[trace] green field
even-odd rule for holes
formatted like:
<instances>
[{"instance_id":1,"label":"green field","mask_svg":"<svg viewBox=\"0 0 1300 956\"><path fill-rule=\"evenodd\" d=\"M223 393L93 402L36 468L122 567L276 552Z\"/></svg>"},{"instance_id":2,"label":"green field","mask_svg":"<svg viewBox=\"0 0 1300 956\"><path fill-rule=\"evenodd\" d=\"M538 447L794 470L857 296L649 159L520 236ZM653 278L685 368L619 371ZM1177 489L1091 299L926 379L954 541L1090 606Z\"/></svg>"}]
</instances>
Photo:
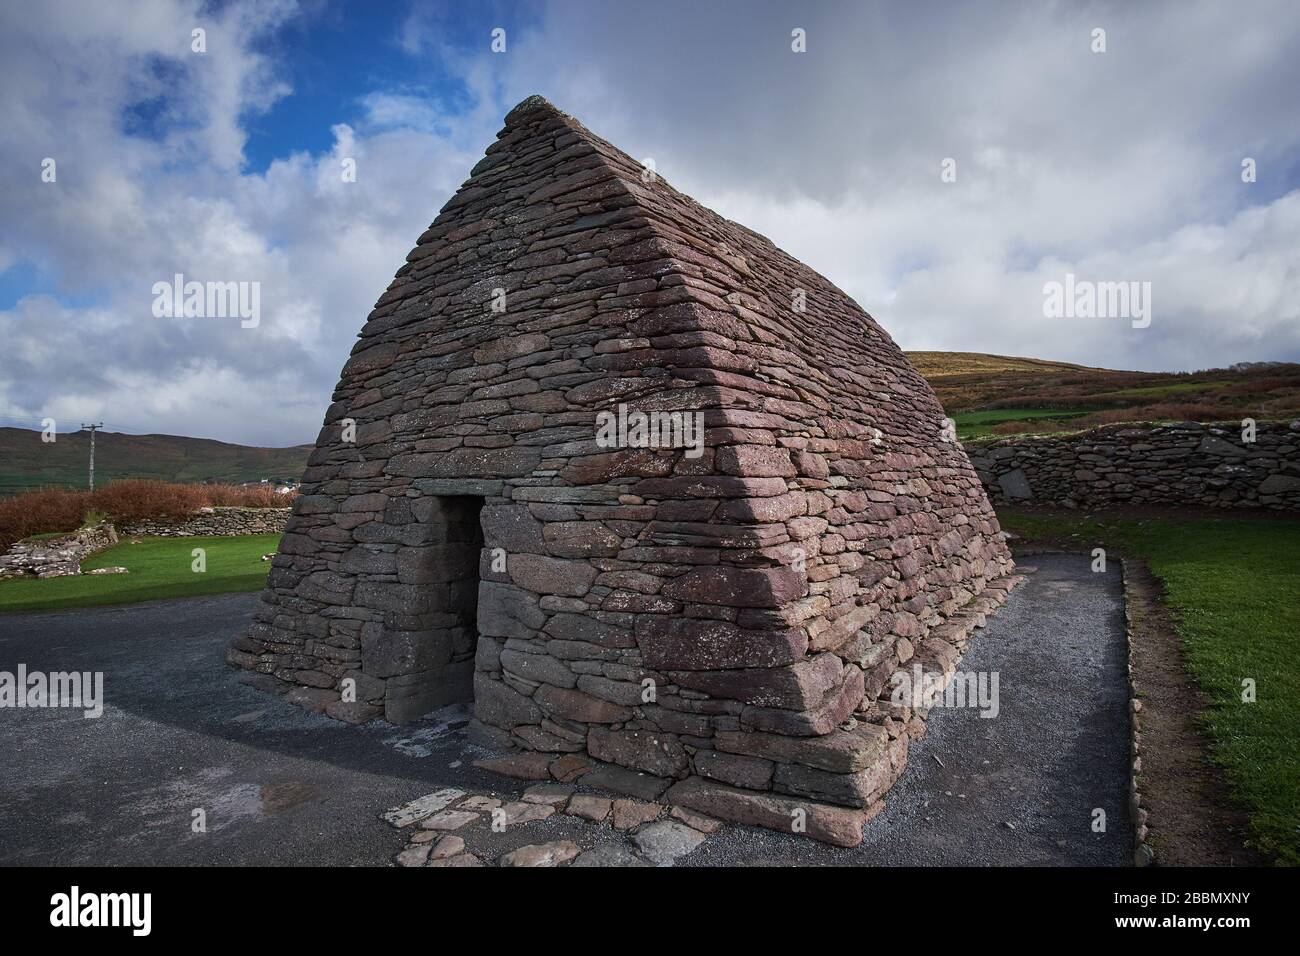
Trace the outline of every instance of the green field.
<instances>
[{"instance_id":1,"label":"green field","mask_svg":"<svg viewBox=\"0 0 1300 956\"><path fill-rule=\"evenodd\" d=\"M1174 612L1189 668L1210 702L1203 724L1211 740L1212 758L1224 768L1233 791L1250 815L1255 847L1285 864L1300 865L1300 722L1295 713L1300 700L1300 522L1290 518L1249 515L1194 517L1087 516L1006 509L998 511L1004 527L1028 540L1073 541L1084 551L1101 545L1143 558L1166 589L1166 601ZM1255 680L1257 702L1242 702L1242 681Z\"/></svg>"},{"instance_id":2,"label":"green field","mask_svg":"<svg viewBox=\"0 0 1300 956\"><path fill-rule=\"evenodd\" d=\"M127 567L128 574L86 575L38 580L26 579L0 581L0 612L30 612L257 590L263 588L271 564L260 557L277 549L279 533L232 537L143 538L138 544L123 543L96 554L82 563L83 570L113 566ZM206 570L201 573L192 570L192 550L199 547L206 551Z\"/></svg>"},{"instance_id":3,"label":"green field","mask_svg":"<svg viewBox=\"0 0 1300 956\"><path fill-rule=\"evenodd\" d=\"M1081 417L1096 409L1090 408L1012 408L959 412L951 416L956 425L957 439L962 441L994 434L991 426L1010 421L1041 420L1059 420L1063 423L1075 418Z\"/></svg>"},{"instance_id":4,"label":"green field","mask_svg":"<svg viewBox=\"0 0 1300 956\"><path fill-rule=\"evenodd\" d=\"M1099 401L1119 401L1140 399L1145 400L1156 400L1174 397L1193 395L1221 390L1229 383L1221 382L1186 382L1133 388L1095 393L1091 397Z\"/></svg>"}]
</instances>

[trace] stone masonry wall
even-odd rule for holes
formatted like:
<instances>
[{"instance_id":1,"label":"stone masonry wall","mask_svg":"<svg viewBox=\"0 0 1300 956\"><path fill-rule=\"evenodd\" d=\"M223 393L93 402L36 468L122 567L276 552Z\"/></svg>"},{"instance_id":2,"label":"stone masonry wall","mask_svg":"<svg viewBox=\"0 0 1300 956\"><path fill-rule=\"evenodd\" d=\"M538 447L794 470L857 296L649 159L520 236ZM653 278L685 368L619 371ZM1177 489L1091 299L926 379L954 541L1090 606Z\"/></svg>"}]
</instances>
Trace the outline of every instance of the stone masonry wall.
<instances>
[{"instance_id":1,"label":"stone masonry wall","mask_svg":"<svg viewBox=\"0 0 1300 956\"><path fill-rule=\"evenodd\" d=\"M343 719L403 721L473 694L472 739L487 746L556 754L660 783L672 801L727 818L788 828L793 809L806 811L810 836L848 844L905 764L908 740L924 731L921 715L889 703L889 677L909 661L950 674L965 640L1017 580L995 516L960 444L942 441L943 413L932 392L881 327L831 284L757 235L698 206L544 101L530 99L512 111L499 138L419 242L371 314L338 385L251 630L233 638L230 662L284 681L293 700ZM679 448L599 446L595 416L616 407L703 415L705 448L698 458ZM475 511L481 531L476 608L464 605L463 526ZM476 634L472 691L460 679L469 614Z\"/></svg>"},{"instance_id":2,"label":"stone masonry wall","mask_svg":"<svg viewBox=\"0 0 1300 956\"><path fill-rule=\"evenodd\" d=\"M42 578L77 575L81 573L80 564L86 558L117 543L118 536L112 524L102 523L57 537L16 542L0 558L0 579L33 576Z\"/></svg>"},{"instance_id":3,"label":"stone masonry wall","mask_svg":"<svg viewBox=\"0 0 1300 956\"><path fill-rule=\"evenodd\" d=\"M1300 422L1258 422L1254 442L1243 442L1241 422L1203 424L1190 422L1159 426L1114 425L1070 435L1024 436L998 440L981 439L965 443L967 451L991 498L998 503L1034 503L1072 506L1155 505L1300 510Z\"/></svg>"},{"instance_id":4,"label":"stone masonry wall","mask_svg":"<svg viewBox=\"0 0 1300 956\"><path fill-rule=\"evenodd\" d=\"M138 521L123 525L119 533L125 537L155 536L162 537L215 536L230 536L284 532L291 508L264 508L212 507L202 509L182 522Z\"/></svg>"}]
</instances>

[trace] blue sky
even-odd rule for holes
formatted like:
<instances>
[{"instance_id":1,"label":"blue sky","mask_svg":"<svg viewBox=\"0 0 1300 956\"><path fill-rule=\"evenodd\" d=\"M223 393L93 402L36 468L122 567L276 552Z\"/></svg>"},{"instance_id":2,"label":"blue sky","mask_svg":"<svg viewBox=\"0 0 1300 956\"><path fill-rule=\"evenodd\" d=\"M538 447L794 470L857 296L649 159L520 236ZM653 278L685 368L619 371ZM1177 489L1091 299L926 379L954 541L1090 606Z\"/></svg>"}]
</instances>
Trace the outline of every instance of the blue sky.
<instances>
[{"instance_id":1,"label":"blue sky","mask_svg":"<svg viewBox=\"0 0 1300 956\"><path fill-rule=\"evenodd\" d=\"M1300 83L1300 8L1286 0L955 4L718 2L345 3L340 0L145 0L122 4L60 1L0 13L0 342L0 421L107 420L141 429L279 446L313 439L339 370L368 311L419 234L467 175L515 102L539 92L695 198L769 237L853 295L904 347L1018 354L1119 368L1186 370L1264 359L1300 360L1300 131L1293 100ZM260 282L264 318L258 327L161 319L151 313L151 286L180 272L193 278ZM1071 274L1096 281L1151 282L1154 321L1140 330L1123 321L1047 319L1042 310L1044 284ZM337 170L348 159L357 162L358 182L344 186ZM193 27L207 30L206 53L189 50ZM57 182L40 180L43 158L57 160ZM791 29L806 30L807 52L791 50ZM492 29L506 30L506 52L490 50ZM1257 162L1257 182L1241 181L1244 157ZM939 164L955 159L957 180L943 183ZM1106 52L1090 48L1096 28L1106 29Z\"/></svg>"},{"instance_id":2,"label":"blue sky","mask_svg":"<svg viewBox=\"0 0 1300 956\"><path fill-rule=\"evenodd\" d=\"M241 119L246 136L241 171L263 175L273 161L299 153L318 154L331 149L334 123L358 124L366 115L364 94L381 90L435 102L453 115L466 107L472 95L459 75L439 59L403 41L414 12L422 7L430 14L429 30L436 30L440 41L459 49L471 49L499 23L511 30L532 20L526 5L481 3L430 4L333 2L306 4L280 28L252 38L248 48L276 62L276 76L293 90L265 111L248 112ZM121 114L121 131L134 138L158 141L190 120L175 112L167 86L184 82L184 71L172 57L150 57L138 67L161 83L158 95L125 105ZM94 290L73 293L52 263L20 258L0 274L0 308L11 308L24 296L41 293L59 296L66 304L84 306L97 303ZM231 8L231 2L208 4L202 9L217 11Z\"/></svg>"},{"instance_id":3,"label":"blue sky","mask_svg":"<svg viewBox=\"0 0 1300 956\"><path fill-rule=\"evenodd\" d=\"M405 46L401 38L412 8L402 3L336 4L318 6L265 42L260 49L284 62L284 75L294 94L277 102L269 112L250 121L245 154L249 171L264 171L271 161L302 150L316 153L331 147L330 125L339 122L356 124L366 111L358 95L363 91L401 91L408 95L432 99L453 113L466 108L471 97L461 77L441 60ZM512 31L532 19L515 4L500 5L494 14L494 4L455 4L456 15L440 16L437 28L444 43L467 51L480 43L499 22Z\"/></svg>"}]
</instances>

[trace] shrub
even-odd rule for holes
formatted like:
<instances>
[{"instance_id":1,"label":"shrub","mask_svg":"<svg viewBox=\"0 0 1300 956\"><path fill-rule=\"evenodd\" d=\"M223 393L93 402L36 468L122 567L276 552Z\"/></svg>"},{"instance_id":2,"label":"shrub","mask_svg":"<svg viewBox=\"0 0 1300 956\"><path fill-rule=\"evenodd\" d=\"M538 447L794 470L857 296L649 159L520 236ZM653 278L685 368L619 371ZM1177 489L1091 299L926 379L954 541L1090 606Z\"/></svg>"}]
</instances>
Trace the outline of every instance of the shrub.
<instances>
[{"instance_id":1,"label":"shrub","mask_svg":"<svg viewBox=\"0 0 1300 956\"><path fill-rule=\"evenodd\" d=\"M287 507L294 496L277 494L272 485L201 485L130 479L111 482L93 492L56 489L43 489L0 500L0 552L15 542L33 535L77 530L85 524L104 519L119 523L147 520L178 522L203 507Z\"/></svg>"},{"instance_id":2,"label":"shrub","mask_svg":"<svg viewBox=\"0 0 1300 956\"><path fill-rule=\"evenodd\" d=\"M0 549L7 549L13 542L35 534L76 530L81 525L88 506L89 493L54 489L26 493L0 501Z\"/></svg>"}]
</instances>

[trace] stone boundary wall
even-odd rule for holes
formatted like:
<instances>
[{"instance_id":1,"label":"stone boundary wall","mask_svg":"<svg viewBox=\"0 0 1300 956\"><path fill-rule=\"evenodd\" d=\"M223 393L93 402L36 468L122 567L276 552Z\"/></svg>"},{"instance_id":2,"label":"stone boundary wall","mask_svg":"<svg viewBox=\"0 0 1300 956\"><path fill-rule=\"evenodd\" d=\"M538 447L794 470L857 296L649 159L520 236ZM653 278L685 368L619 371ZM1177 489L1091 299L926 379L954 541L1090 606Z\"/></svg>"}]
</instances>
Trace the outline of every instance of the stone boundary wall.
<instances>
[{"instance_id":1,"label":"stone boundary wall","mask_svg":"<svg viewBox=\"0 0 1300 956\"><path fill-rule=\"evenodd\" d=\"M138 521L122 526L119 533L124 537L154 536L159 537L230 536L283 532L290 512L290 508L262 508L217 507L203 509L181 523L170 523L159 520Z\"/></svg>"},{"instance_id":2,"label":"stone boundary wall","mask_svg":"<svg viewBox=\"0 0 1300 956\"><path fill-rule=\"evenodd\" d=\"M102 523L75 532L36 541L20 541L11 546L7 552L0 556L0 579L30 576L45 578L80 574L81 561L93 554L118 543L118 536L112 524Z\"/></svg>"},{"instance_id":3,"label":"stone boundary wall","mask_svg":"<svg viewBox=\"0 0 1300 956\"><path fill-rule=\"evenodd\" d=\"M991 499L997 504L1049 504L1069 506L1153 505L1300 510L1300 422L1258 422L1254 443L1243 442L1241 422L1113 425L1075 434L966 441L965 448Z\"/></svg>"}]
</instances>

